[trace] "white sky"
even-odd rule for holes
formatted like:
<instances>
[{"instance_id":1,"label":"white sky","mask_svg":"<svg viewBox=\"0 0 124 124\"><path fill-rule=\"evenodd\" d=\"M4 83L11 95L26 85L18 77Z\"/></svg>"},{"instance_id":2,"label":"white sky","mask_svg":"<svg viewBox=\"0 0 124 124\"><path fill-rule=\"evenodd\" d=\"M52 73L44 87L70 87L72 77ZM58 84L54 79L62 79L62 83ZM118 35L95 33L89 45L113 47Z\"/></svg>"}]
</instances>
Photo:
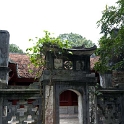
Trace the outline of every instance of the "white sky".
<instances>
[{"instance_id":1,"label":"white sky","mask_svg":"<svg viewBox=\"0 0 124 124\"><path fill-rule=\"evenodd\" d=\"M0 30L8 30L10 34L10 43L13 43L17 45L22 49L25 51L25 49L31 46L30 42L27 40L31 38L34 39L34 37L42 37L43 35L43 31L46 30L52 33L54 33L54 36L58 36L59 34L68 33L76 33L81 35L87 39L89 39L95 43L97 44L100 37L100 29L97 29L97 27L96 22L101 18L102 14L101 12L105 9L105 5L115 5L116 0L0 0Z\"/></svg>"}]
</instances>

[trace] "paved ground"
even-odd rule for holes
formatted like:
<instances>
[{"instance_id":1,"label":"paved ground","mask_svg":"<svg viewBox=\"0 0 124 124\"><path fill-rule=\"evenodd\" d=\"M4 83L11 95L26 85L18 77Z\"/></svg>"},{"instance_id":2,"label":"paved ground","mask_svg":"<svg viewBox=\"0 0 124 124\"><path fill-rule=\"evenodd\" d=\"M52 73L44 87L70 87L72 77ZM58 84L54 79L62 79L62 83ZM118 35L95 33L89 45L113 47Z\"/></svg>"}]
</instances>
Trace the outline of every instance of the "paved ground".
<instances>
[{"instance_id":1,"label":"paved ground","mask_svg":"<svg viewBox=\"0 0 124 124\"><path fill-rule=\"evenodd\" d=\"M60 124L79 124L78 119L79 118L73 118L69 119L60 119Z\"/></svg>"},{"instance_id":2,"label":"paved ground","mask_svg":"<svg viewBox=\"0 0 124 124\"><path fill-rule=\"evenodd\" d=\"M63 116L61 113L60 118L60 124L79 124L79 123L78 119L77 114L71 115L65 114L67 115L63 114Z\"/></svg>"}]
</instances>

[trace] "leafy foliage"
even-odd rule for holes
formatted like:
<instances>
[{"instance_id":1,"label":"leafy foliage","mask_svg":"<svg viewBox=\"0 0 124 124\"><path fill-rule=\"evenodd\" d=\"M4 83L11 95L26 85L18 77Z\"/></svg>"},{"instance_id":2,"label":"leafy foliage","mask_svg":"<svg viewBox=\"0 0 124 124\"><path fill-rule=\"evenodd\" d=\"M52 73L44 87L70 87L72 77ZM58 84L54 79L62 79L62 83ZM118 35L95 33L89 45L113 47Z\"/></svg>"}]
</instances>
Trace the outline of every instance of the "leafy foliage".
<instances>
[{"instance_id":1,"label":"leafy foliage","mask_svg":"<svg viewBox=\"0 0 124 124\"><path fill-rule=\"evenodd\" d=\"M96 55L100 56L100 61L95 64L95 68L97 71L104 72L114 70L120 69L118 70L124 69L124 0L120 0L116 2L117 6L109 6L111 7L106 6L106 8L103 12L102 14L102 18L97 22L99 28L100 25L101 27L101 33L104 35L100 38L99 43L100 48L97 49L96 54Z\"/></svg>"},{"instance_id":2,"label":"leafy foliage","mask_svg":"<svg viewBox=\"0 0 124 124\"><path fill-rule=\"evenodd\" d=\"M82 46L83 45L87 48L91 47L96 44L92 43L92 41L91 40L87 40L86 38L81 36L81 35L74 33L64 33L66 34L61 34L57 37L59 38L63 41L68 40L71 44L73 46Z\"/></svg>"},{"instance_id":3,"label":"leafy foliage","mask_svg":"<svg viewBox=\"0 0 124 124\"><path fill-rule=\"evenodd\" d=\"M32 63L37 67L41 67L39 68L45 67L46 61L45 63L45 58L44 58L47 52L48 51L55 52L53 51L57 48L55 47L59 48L59 49L58 53L61 54L62 54L63 47L64 48L70 48L71 46L67 40L63 41L58 38L52 37L50 33L48 31L44 31L45 35L45 36L41 38L37 38L36 36L35 40L35 45L33 47L29 48L26 50L28 55L30 56L31 63ZM30 41L34 41L33 39L28 40Z\"/></svg>"},{"instance_id":4,"label":"leafy foliage","mask_svg":"<svg viewBox=\"0 0 124 124\"><path fill-rule=\"evenodd\" d=\"M21 49L15 44L10 44L9 47L9 52L14 53L24 53L22 49Z\"/></svg>"}]
</instances>

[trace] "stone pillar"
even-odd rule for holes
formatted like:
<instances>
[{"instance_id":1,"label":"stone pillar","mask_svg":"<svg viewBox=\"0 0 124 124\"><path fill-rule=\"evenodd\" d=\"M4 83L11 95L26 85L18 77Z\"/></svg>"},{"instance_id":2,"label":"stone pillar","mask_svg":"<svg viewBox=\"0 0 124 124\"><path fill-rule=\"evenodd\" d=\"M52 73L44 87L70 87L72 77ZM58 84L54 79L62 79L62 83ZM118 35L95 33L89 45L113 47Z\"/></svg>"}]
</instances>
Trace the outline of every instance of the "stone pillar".
<instances>
[{"instance_id":1,"label":"stone pillar","mask_svg":"<svg viewBox=\"0 0 124 124\"><path fill-rule=\"evenodd\" d=\"M83 112L82 99L82 95L80 95L82 94L78 95L78 114L79 124L83 124L83 118L84 120L83 116Z\"/></svg>"},{"instance_id":2,"label":"stone pillar","mask_svg":"<svg viewBox=\"0 0 124 124\"><path fill-rule=\"evenodd\" d=\"M6 87L6 86L8 83L8 71L9 71L8 67L8 63L9 49L9 32L8 31L0 30L0 88L2 88Z\"/></svg>"},{"instance_id":3,"label":"stone pillar","mask_svg":"<svg viewBox=\"0 0 124 124\"><path fill-rule=\"evenodd\" d=\"M3 98L1 96L0 101L0 124L2 124L2 119L3 113L2 115L3 111Z\"/></svg>"},{"instance_id":4,"label":"stone pillar","mask_svg":"<svg viewBox=\"0 0 124 124\"><path fill-rule=\"evenodd\" d=\"M46 85L45 88L45 124L53 124L53 86Z\"/></svg>"}]
</instances>

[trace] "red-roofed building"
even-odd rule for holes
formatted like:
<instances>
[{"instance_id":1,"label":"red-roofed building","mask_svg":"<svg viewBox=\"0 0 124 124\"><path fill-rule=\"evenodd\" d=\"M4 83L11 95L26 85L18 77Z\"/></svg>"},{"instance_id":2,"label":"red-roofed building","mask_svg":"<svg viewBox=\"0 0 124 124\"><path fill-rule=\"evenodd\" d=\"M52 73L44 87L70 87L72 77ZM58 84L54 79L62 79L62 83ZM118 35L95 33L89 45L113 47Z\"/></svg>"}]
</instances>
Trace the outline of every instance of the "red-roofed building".
<instances>
[{"instance_id":1,"label":"red-roofed building","mask_svg":"<svg viewBox=\"0 0 124 124\"><path fill-rule=\"evenodd\" d=\"M29 56L25 55L27 54L10 53L9 56L9 67L11 70L9 74L9 78L8 85L29 85L35 81L35 76L37 72L38 68L37 70L32 64L30 67L29 69L29 67L30 61ZM29 71L31 68L33 71L31 74Z\"/></svg>"}]
</instances>

